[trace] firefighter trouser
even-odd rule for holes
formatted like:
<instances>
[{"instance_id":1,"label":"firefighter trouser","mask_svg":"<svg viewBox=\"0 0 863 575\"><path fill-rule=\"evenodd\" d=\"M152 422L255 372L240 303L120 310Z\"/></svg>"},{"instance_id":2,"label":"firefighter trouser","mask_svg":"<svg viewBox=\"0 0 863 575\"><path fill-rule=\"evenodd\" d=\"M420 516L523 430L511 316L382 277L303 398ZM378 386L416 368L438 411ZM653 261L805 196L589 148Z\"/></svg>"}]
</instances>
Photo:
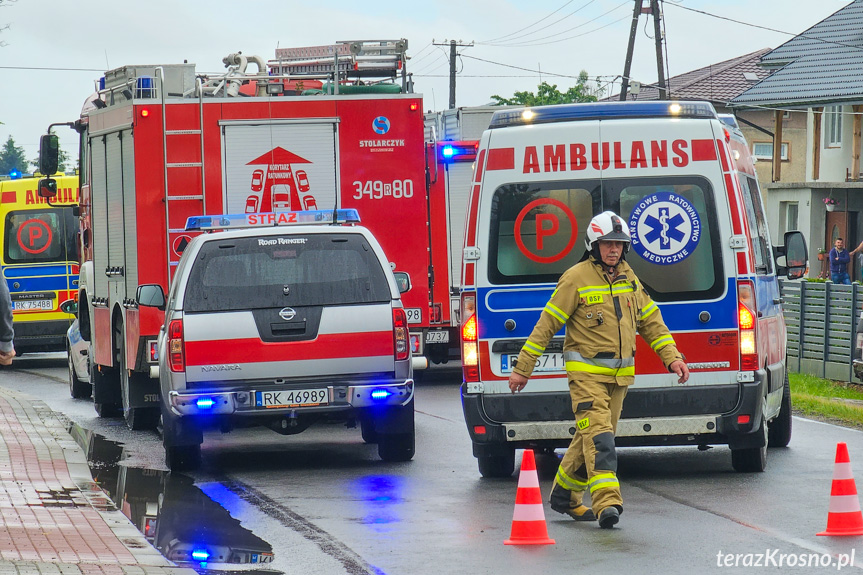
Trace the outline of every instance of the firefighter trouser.
<instances>
[{"instance_id":1,"label":"firefighter trouser","mask_svg":"<svg viewBox=\"0 0 863 575\"><path fill-rule=\"evenodd\" d=\"M585 490L590 490L592 508L597 517L604 508L614 505L623 507L617 475L617 464L614 435L628 386L615 384L570 380L569 385L576 425L576 432L561 462L555 480L557 484L571 492L571 506L580 505Z\"/></svg>"}]
</instances>

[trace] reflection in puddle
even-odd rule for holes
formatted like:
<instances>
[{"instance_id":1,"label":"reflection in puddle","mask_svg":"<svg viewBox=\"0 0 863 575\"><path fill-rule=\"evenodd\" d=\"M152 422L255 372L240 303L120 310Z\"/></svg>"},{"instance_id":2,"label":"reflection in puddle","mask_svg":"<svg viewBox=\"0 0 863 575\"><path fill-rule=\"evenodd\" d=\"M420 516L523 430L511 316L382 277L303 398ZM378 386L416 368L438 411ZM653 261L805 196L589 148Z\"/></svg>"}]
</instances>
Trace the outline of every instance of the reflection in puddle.
<instances>
[{"instance_id":1,"label":"reflection in puddle","mask_svg":"<svg viewBox=\"0 0 863 575\"><path fill-rule=\"evenodd\" d=\"M119 509L143 534L147 540L167 558L181 565L191 567L202 573L227 570L249 572L260 571L270 575L280 573L267 568L273 557L272 546L246 529L224 508L193 484L191 478L158 470L127 467L119 463L126 458L123 446L72 423L69 432L85 451L94 480L111 501L104 502Z\"/></svg>"}]
</instances>

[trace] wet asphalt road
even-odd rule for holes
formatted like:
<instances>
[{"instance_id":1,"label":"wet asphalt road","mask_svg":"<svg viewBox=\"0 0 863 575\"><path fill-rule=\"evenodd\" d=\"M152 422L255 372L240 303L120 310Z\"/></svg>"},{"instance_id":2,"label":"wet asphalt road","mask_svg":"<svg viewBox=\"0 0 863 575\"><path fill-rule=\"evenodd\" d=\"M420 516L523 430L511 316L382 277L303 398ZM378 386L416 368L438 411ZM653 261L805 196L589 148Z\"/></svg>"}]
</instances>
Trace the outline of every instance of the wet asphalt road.
<instances>
[{"instance_id":1,"label":"wet asphalt road","mask_svg":"<svg viewBox=\"0 0 863 575\"><path fill-rule=\"evenodd\" d=\"M141 474L149 492L162 493L161 526L182 534L198 515L212 528L208 535L273 551L273 562L265 566L284 573L517 574L563 572L657 574L724 572L826 573L836 571L836 554L855 552L855 565L842 571L859 572L863 567L863 538L815 537L826 526L836 442L847 441L853 466L863 479L863 433L797 418L790 448L770 450L766 474L733 473L727 447L700 452L693 448L622 448L619 458L625 510L618 528L607 532L592 524L578 524L545 508L548 533L558 543L546 546L503 546L510 534L517 479L486 480L479 477L462 417L458 390L460 371L436 368L417 388L417 454L411 463L385 463L378 460L375 446L363 444L359 430L332 425L285 437L261 428L205 437L202 470L182 477L164 473L163 450L155 432L129 432L119 419L99 420L89 402L69 399L64 356L21 357L12 370L0 370L0 385L35 395L84 429L120 445L125 484ZM550 490L556 463L552 457L540 457L539 474L543 494ZM746 566L759 560L767 567ZM826 564L813 567L816 558Z\"/></svg>"}]
</instances>

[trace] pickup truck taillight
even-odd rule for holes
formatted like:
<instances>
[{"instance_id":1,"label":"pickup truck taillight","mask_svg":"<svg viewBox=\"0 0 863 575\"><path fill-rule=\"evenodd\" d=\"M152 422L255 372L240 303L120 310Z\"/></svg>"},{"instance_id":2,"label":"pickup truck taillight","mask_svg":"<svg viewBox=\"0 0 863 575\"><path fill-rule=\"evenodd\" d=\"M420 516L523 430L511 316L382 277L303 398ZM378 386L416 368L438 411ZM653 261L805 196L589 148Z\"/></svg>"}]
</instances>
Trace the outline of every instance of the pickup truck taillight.
<instances>
[{"instance_id":1,"label":"pickup truck taillight","mask_svg":"<svg viewBox=\"0 0 863 575\"><path fill-rule=\"evenodd\" d=\"M755 295L752 282L748 281L738 281L738 318L740 358L740 371L754 371L759 369L758 352L756 334L757 321Z\"/></svg>"},{"instance_id":2,"label":"pickup truck taillight","mask_svg":"<svg viewBox=\"0 0 863 575\"><path fill-rule=\"evenodd\" d=\"M185 370L184 351L183 328L182 320L173 320L169 323L168 330L168 334L167 351L169 355L169 361L171 372L181 372Z\"/></svg>"},{"instance_id":3,"label":"pickup truck taillight","mask_svg":"<svg viewBox=\"0 0 863 575\"><path fill-rule=\"evenodd\" d=\"M410 352L408 326L406 316L404 309L398 308L393 308L393 315L395 360L404 360L408 359Z\"/></svg>"},{"instance_id":4,"label":"pickup truck taillight","mask_svg":"<svg viewBox=\"0 0 863 575\"><path fill-rule=\"evenodd\" d=\"M467 318L463 321L461 329L463 374L465 382L479 382L478 353L478 326L476 314L476 296L474 292L466 292L462 294L461 303L461 309L462 317Z\"/></svg>"}]
</instances>

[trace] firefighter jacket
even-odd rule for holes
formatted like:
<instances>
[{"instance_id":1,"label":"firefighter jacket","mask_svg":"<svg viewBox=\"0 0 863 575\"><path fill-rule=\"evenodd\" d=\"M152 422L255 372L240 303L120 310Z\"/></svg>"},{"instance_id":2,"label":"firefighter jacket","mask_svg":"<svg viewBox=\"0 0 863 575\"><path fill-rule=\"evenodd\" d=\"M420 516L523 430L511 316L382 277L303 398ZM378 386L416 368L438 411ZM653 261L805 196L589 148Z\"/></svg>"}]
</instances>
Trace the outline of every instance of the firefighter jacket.
<instances>
[{"instance_id":1,"label":"firefighter jacket","mask_svg":"<svg viewBox=\"0 0 863 575\"><path fill-rule=\"evenodd\" d=\"M618 274L612 282L599 263L592 256L567 270L561 277L530 336L520 352L514 371L529 378L537 361L554 335L565 325L564 358L570 380L590 380L603 383L633 384L635 371L634 358L637 332L659 356L667 368L675 361L684 359L678 350L657 306L644 289L627 262L622 261L617 265Z\"/></svg>"}]
</instances>

